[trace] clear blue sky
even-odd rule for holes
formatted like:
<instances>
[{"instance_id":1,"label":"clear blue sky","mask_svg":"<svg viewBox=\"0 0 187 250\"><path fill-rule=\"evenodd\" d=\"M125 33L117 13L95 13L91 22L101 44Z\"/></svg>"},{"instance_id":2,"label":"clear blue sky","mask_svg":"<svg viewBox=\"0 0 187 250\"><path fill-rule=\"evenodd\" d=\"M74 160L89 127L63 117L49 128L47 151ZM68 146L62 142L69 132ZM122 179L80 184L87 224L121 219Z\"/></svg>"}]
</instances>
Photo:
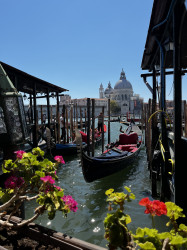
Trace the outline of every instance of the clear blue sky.
<instances>
[{"instance_id":1,"label":"clear blue sky","mask_svg":"<svg viewBox=\"0 0 187 250\"><path fill-rule=\"evenodd\" d=\"M131 82L134 92L140 95L146 101L152 96L140 77L141 72L141 62L147 34L151 13L153 1L147 0L82 0L0 0L1 8L0 21L1 19L0 60L23 71L69 90L68 94L73 98L80 98L87 97L94 98L99 98L99 87L102 82L105 89L110 81L113 87L119 79L122 67L126 74L127 79ZM170 91L172 84L172 79L168 87Z\"/></svg>"}]
</instances>

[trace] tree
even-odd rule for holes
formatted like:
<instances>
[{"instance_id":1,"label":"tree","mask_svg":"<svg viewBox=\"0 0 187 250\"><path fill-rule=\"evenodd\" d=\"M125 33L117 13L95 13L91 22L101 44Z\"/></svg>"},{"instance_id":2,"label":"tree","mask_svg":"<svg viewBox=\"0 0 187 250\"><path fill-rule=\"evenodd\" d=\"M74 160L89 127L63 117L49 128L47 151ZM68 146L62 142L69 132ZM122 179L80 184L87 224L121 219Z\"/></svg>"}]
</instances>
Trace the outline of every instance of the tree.
<instances>
[{"instance_id":1,"label":"tree","mask_svg":"<svg viewBox=\"0 0 187 250\"><path fill-rule=\"evenodd\" d=\"M111 113L116 114L118 114L121 110L120 106L119 106L115 100L111 100L110 103L110 107Z\"/></svg>"}]
</instances>

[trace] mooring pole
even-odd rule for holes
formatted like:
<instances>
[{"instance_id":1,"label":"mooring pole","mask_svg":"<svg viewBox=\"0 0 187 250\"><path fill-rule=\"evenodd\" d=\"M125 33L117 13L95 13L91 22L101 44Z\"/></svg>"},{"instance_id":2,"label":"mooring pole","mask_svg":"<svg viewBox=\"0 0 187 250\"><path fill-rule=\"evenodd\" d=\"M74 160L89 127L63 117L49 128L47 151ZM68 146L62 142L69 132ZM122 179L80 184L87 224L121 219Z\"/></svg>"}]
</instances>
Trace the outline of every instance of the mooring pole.
<instances>
[{"instance_id":1,"label":"mooring pole","mask_svg":"<svg viewBox=\"0 0 187 250\"><path fill-rule=\"evenodd\" d=\"M76 127L78 130L78 112L77 101L76 104Z\"/></svg>"},{"instance_id":2,"label":"mooring pole","mask_svg":"<svg viewBox=\"0 0 187 250\"><path fill-rule=\"evenodd\" d=\"M82 110L80 106L80 128L81 132L83 128L82 119Z\"/></svg>"},{"instance_id":3,"label":"mooring pole","mask_svg":"<svg viewBox=\"0 0 187 250\"><path fill-rule=\"evenodd\" d=\"M86 108L84 112L85 114L85 120L84 129L86 133L87 123L87 115Z\"/></svg>"},{"instance_id":4,"label":"mooring pole","mask_svg":"<svg viewBox=\"0 0 187 250\"><path fill-rule=\"evenodd\" d=\"M182 158L183 155L181 149L181 125L182 127L181 120L181 109L182 89L181 78L180 53L181 53L180 49L180 45L179 41L180 37L180 22L179 7L179 3L176 5L174 9L173 20L173 30L174 38L173 36L174 44L173 58L174 64L174 146L175 168L175 175L174 173L175 181L175 203L179 206L180 206L184 208L186 201L184 198L184 193L186 181L185 177L184 166L183 164L185 164Z\"/></svg>"},{"instance_id":5,"label":"mooring pole","mask_svg":"<svg viewBox=\"0 0 187 250\"><path fill-rule=\"evenodd\" d=\"M104 151L104 107L103 105L102 110L103 115L102 118L102 154Z\"/></svg>"},{"instance_id":6,"label":"mooring pole","mask_svg":"<svg viewBox=\"0 0 187 250\"><path fill-rule=\"evenodd\" d=\"M92 158L94 156L95 146L95 99L92 99Z\"/></svg>"},{"instance_id":7,"label":"mooring pole","mask_svg":"<svg viewBox=\"0 0 187 250\"><path fill-rule=\"evenodd\" d=\"M37 108L36 101L36 83L34 83L33 86L33 94L34 110L34 123L33 138L33 146L36 147L37 147L38 143L37 142L38 137L37 124L37 113L36 115L37 111L36 113Z\"/></svg>"},{"instance_id":8,"label":"mooring pole","mask_svg":"<svg viewBox=\"0 0 187 250\"><path fill-rule=\"evenodd\" d=\"M152 132L151 149L151 160L150 169L151 173L152 191L152 196L155 197L157 196L157 173L154 168L153 170L153 164L152 166L154 152L156 144L158 140L157 133L157 121L156 116L153 116L152 119ZM152 77L153 83L152 102L152 115L156 110L156 71L154 67L153 69L153 73Z\"/></svg>"},{"instance_id":9,"label":"mooring pole","mask_svg":"<svg viewBox=\"0 0 187 250\"><path fill-rule=\"evenodd\" d=\"M108 144L110 144L110 99L108 99Z\"/></svg>"},{"instance_id":10,"label":"mooring pole","mask_svg":"<svg viewBox=\"0 0 187 250\"><path fill-rule=\"evenodd\" d=\"M90 98L87 98L87 153L89 157L90 155Z\"/></svg>"},{"instance_id":11,"label":"mooring pole","mask_svg":"<svg viewBox=\"0 0 187 250\"><path fill-rule=\"evenodd\" d=\"M62 132L63 142L65 145L66 141L66 122L65 109L65 105L63 105L63 113L62 111L63 115L62 113L63 116L62 125L63 123L62 128Z\"/></svg>"},{"instance_id":12,"label":"mooring pole","mask_svg":"<svg viewBox=\"0 0 187 250\"><path fill-rule=\"evenodd\" d=\"M66 129L67 141L66 139L67 143L69 143L69 131L68 124L69 126L68 121L68 110L66 105L66 114L65 112L66 116Z\"/></svg>"}]
</instances>

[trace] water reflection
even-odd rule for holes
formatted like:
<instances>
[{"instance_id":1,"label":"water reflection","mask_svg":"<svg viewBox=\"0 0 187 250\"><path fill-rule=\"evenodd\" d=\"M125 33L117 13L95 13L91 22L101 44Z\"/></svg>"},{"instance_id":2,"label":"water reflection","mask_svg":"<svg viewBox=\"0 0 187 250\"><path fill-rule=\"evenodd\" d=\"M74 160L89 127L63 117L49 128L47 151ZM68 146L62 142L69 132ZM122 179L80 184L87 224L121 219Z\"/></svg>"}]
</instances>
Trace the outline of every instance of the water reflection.
<instances>
[{"instance_id":1,"label":"water reflection","mask_svg":"<svg viewBox=\"0 0 187 250\"><path fill-rule=\"evenodd\" d=\"M59 187L60 186L65 189L65 194L71 195L78 203L78 212L69 214L67 218L62 218L62 213L58 212L54 220L50 222L45 214L39 217L36 222L50 228L89 242L105 247L107 243L103 236L104 234L104 230L103 221L107 213L107 207L105 191L110 188L114 188L114 190L120 192L124 191L124 186L131 186L131 190L136 196L136 200L126 204L126 213L130 214L132 221L129 227L133 232L138 226L145 227L143 226L151 227L151 220L148 216L144 214L144 207L138 205L139 200L145 197L149 197L151 200L151 194L149 174L147 170L146 152L143 147L138 157L132 164L125 169L117 173L102 179L96 181L92 183L86 183L83 177L82 170L80 164L80 159L76 156L70 156L64 157L66 164L59 169L57 175L58 173L59 178L57 182ZM111 131L117 131L111 135L111 142L118 138L120 123L111 123ZM35 204L34 202L26 207L26 217L33 215ZM160 217L156 222L156 223L160 228L163 223ZM98 148L96 152L97 153L102 148ZM107 141L107 135L106 137L106 143Z\"/></svg>"}]
</instances>

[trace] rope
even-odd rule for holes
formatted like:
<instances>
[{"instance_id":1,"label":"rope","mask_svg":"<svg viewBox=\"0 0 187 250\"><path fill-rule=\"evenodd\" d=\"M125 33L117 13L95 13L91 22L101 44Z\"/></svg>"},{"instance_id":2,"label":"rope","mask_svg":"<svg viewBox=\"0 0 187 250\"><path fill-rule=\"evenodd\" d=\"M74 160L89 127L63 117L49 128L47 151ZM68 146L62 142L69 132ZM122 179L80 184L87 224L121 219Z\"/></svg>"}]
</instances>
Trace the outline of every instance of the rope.
<instances>
[{"instance_id":1,"label":"rope","mask_svg":"<svg viewBox=\"0 0 187 250\"><path fill-rule=\"evenodd\" d=\"M164 153L165 155L165 150L161 140L161 133L159 137L160 148L163 159L165 162L165 156Z\"/></svg>"},{"instance_id":2,"label":"rope","mask_svg":"<svg viewBox=\"0 0 187 250\"><path fill-rule=\"evenodd\" d=\"M171 174L169 175L173 175L174 171L174 160L170 159L167 159L171 162L172 166L172 171L167 173Z\"/></svg>"},{"instance_id":3,"label":"rope","mask_svg":"<svg viewBox=\"0 0 187 250\"><path fill-rule=\"evenodd\" d=\"M171 128L171 121L170 117L167 112L166 112L162 110L157 110L159 111L156 111L149 117L148 122L150 122L150 121L154 115L160 112L167 116L169 120L170 124L170 130ZM165 122L167 125L166 119L165 117Z\"/></svg>"},{"instance_id":4,"label":"rope","mask_svg":"<svg viewBox=\"0 0 187 250\"><path fill-rule=\"evenodd\" d=\"M167 112L166 112L162 110L159 110L155 112L149 117L148 122L149 123L154 115L155 115L160 112L167 116L169 120L170 124L170 130L171 128L171 121L170 117ZM161 133L159 136L158 142L159 140L160 145L160 149L161 151L162 157L165 163L165 151L164 147L162 143L161 137ZM172 165L172 170L171 172L167 172L172 175L173 175L174 171L174 160L170 159L168 159L169 163L170 161ZM166 121L166 117L165 120L165 122L167 125Z\"/></svg>"},{"instance_id":5,"label":"rope","mask_svg":"<svg viewBox=\"0 0 187 250\"><path fill-rule=\"evenodd\" d=\"M163 160L165 161L165 156L164 153L165 155L165 150L161 140L161 134L159 137L160 148ZM174 171L174 167L175 163L174 165L174 160L170 159L167 160L171 163L172 167L172 171L167 173L171 174L169 175L173 175Z\"/></svg>"}]
</instances>

